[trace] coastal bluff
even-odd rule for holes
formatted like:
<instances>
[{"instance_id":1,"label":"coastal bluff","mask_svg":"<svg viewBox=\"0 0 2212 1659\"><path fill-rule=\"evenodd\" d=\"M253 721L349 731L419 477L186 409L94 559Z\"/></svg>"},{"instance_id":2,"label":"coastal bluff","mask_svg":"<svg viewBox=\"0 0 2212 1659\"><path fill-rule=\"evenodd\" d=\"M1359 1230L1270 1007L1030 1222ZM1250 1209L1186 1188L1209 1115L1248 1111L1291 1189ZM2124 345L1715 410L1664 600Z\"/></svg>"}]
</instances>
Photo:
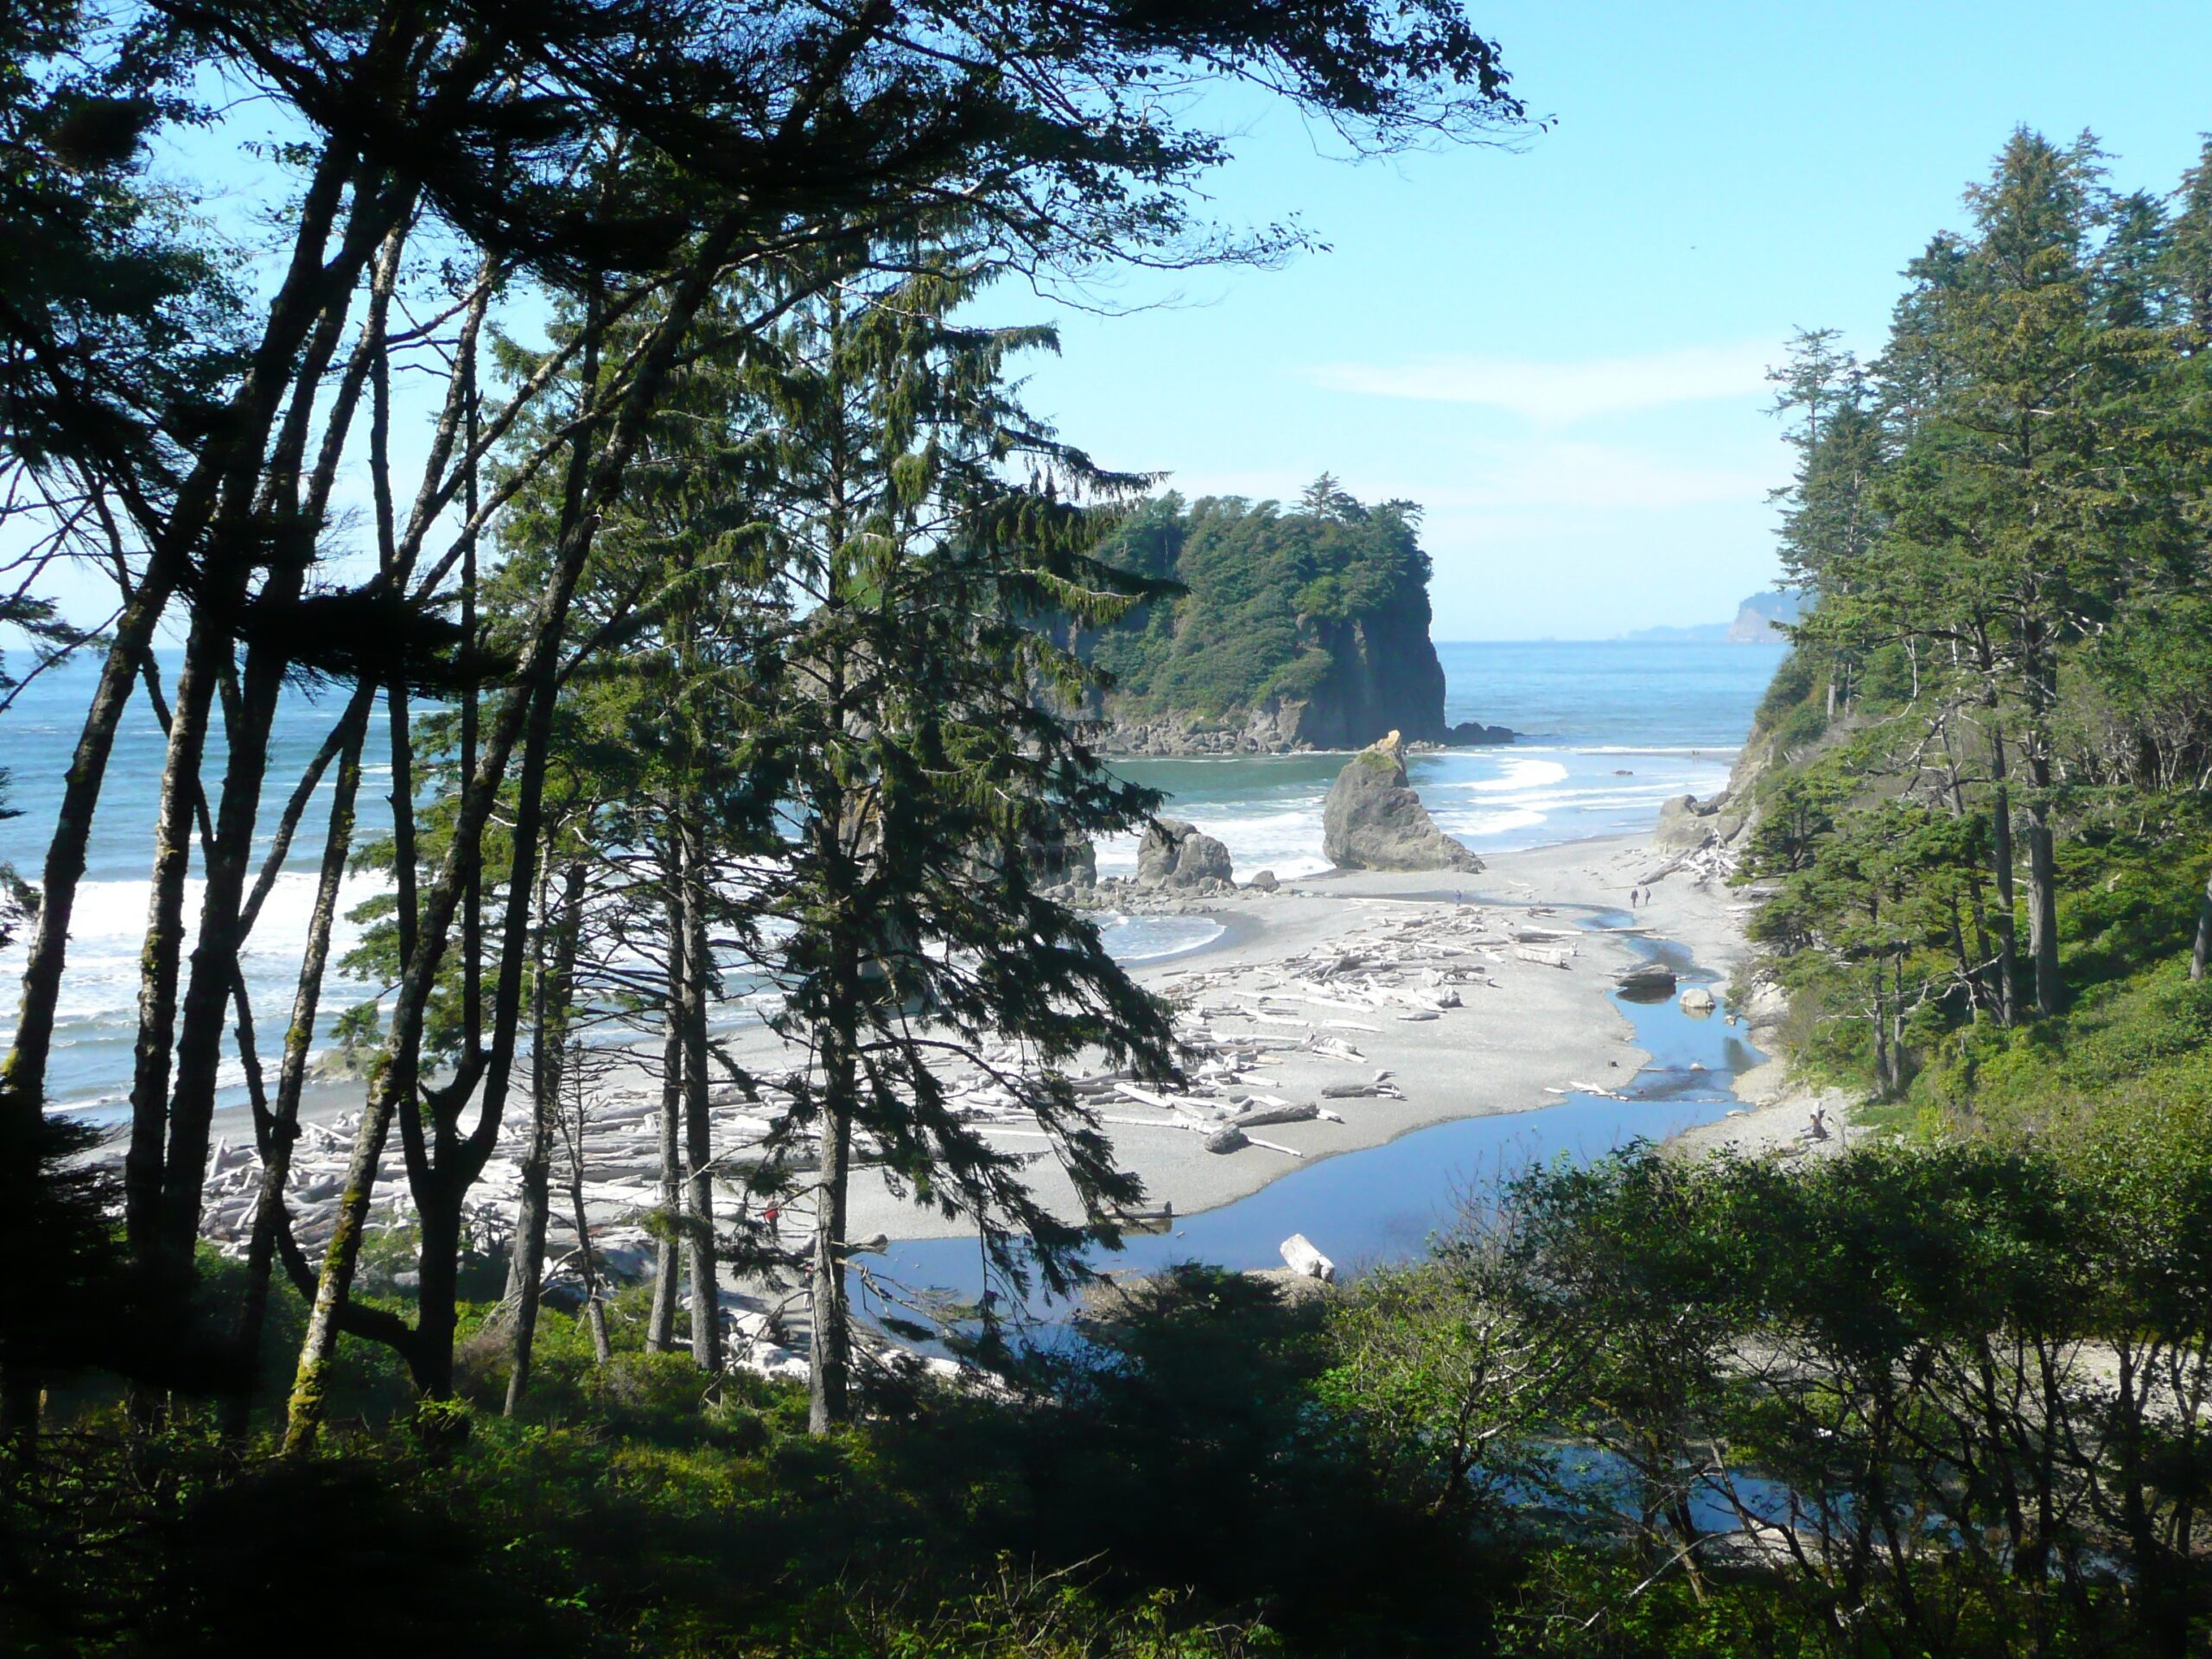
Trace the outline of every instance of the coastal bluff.
<instances>
[{"instance_id":1,"label":"coastal bluff","mask_svg":"<svg viewBox=\"0 0 2212 1659\"><path fill-rule=\"evenodd\" d=\"M1417 541L1417 511L1406 502L1362 505L1324 476L1294 507L1214 497L1188 504L1173 493L1145 504L1098 551L1098 559L1161 588L1121 621L1069 636L1065 642L1112 682L1087 708L1096 746L1110 753L1137 755L1257 754L1362 747L1394 731L1415 742L1458 745L1511 742L1514 733L1472 721L1446 726L1445 674L1430 637L1429 559Z\"/></svg>"}]
</instances>

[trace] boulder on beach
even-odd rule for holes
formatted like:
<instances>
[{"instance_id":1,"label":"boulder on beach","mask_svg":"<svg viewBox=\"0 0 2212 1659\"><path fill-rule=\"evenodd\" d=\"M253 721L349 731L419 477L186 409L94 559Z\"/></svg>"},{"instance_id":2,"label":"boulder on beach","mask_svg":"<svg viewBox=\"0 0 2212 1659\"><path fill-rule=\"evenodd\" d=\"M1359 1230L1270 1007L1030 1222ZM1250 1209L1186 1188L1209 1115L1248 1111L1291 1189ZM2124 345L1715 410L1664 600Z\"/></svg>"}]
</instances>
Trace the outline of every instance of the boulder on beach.
<instances>
[{"instance_id":1,"label":"boulder on beach","mask_svg":"<svg viewBox=\"0 0 2212 1659\"><path fill-rule=\"evenodd\" d=\"M1180 820L1160 818L1147 825L1138 849L1137 885L1147 887L1196 887L1209 880L1230 884L1233 879L1231 860L1224 843Z\"/></svg>"},{"instance_id":2,"label":"boulder on beach","mask_svg":"<svg viewBox=\"0 0 2212 1659\"><path fill-rule=\"evenodd\" d=\"M1250 888L1262 892L1272 893L1277 890L1280 885L1278 879L1271 869L1262 869L1253 877L1248 885Z\"/></svg>"},{"instance_id":3,"label":"boulder on beach","mask_svg":"<svg viewBox=\"0 0 2212 1659\"><path fill-rule=\"evenodd\" d=\"M1339 868L1389 871L1448 870L1474 874L1484 867L1469 849L1440 831L1409 784L1400 733L1395 732L1355 755L1338 775L1327 797L1324 811L1324 851Z\"/></svg>"},{"instance_id":4,"label":"boulder on beach","mask_svg":"<svg viewBox=\"0 0 2212 1659\"><path fill-rule=\"evenodd\" d=\"M1649 961L1634 965L1618 973L1614 979L1620 993L1632 1000L1660 1000L1672 995L1676 987L1677 976L1675 970L1662 961Z\"/></svg>"}]
</instances>

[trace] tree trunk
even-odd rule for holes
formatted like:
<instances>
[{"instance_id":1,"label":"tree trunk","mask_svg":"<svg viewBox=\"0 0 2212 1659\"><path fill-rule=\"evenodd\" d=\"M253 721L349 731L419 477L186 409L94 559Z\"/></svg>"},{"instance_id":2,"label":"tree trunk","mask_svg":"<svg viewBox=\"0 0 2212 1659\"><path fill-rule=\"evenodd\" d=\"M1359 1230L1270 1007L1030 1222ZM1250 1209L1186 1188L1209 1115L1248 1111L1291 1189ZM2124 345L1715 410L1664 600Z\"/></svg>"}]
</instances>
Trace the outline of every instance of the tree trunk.
<instances>
[{"instance_id":1,"label":"tree trunk","mask_svg":"<svg viewBox=\"0 0 2212 1659\"><path fill-rule=\"evenodd\" d=\"M1993 952L1989 931L1987 911L1980 873L1969 865L1967 868L1969 912L1974 926L1974 967L1973 979L1976 1019L1982 1003L1989 1001L1986 966L1992 959Z\"/></svg>"},{"instance_id":2,"label":"tree trunk","mask_svg":"<svg viewBox=\"0 0 2212 1659\"><path fill-rule=\"evenodd\" d=\"M543 1293L543 1260L550 1215L550 1170L554 1135L558 1122L587 868L581 861L570 862L564 874L557 913L548 916L541 905L541 938L549 925L554 931L552 961L539 975L536 999L532 1138L523 1168L522 1192L512 1257L516 1311L512 1332L511 1367L504 1414L514 1416L528 1387L538 1302Z\"/></svg>"},{"instance_id":3,"label":"tree trunk","mask_svg":"<svg viewBox=\"0 0 2212 1659\"><path fill-rule=\"evenodd\" d=\"M419 1252L416 1343L410 1357L411 1378L425 1399L442 1400L452 1396L454 1335L458 1325L458 1279L463 1234L462 1206L449 1174L442 1171L430 1182L427 1203L418 1198Z\"/></svg>"},{"instance_id":4,"label":"tree trunk","mask_svg":"<svg viewBox=\"0 0 2212 1659\"><path fill-rule=\"evenodd\" d=\"M42 1111L46 1072L74 899L84 873L88 837L119 719L145 663L156 626L188 565L187 552L200 543L224 481L239 468L257 466L290 363L327 293L348 290L358 276L358 267L326 268L322 253L344 194L353 157L340 140L326 143L295 216L297 227L291 257L251 362L216 431L162 519L143 506L133 510L152 550L147 568L124 607L66 778L62 804L42 870L41 908L29 945L16 1034L0 1074L0 1111Z\"/></svg>"},{"instance_id":5,"label":"tree trunk","mask_svg":"<svg viewBox=\"0 0 2212 1659\"><path fill-rule=\"evenodd\" d=\"M569 1194L578 1243L577 1266L584 1294L584 1314L596 1364L605 1365L612 1359L612 1349L600 1287L584 1184L585 1111L577 1064L571 1063L568 1074L575 1086L575 1103L573 1120L563 1119L569 1131Z\"/></svg>"},{"instance_id":6,"label":"tree trunk","mask_svg":"<svg viewBox=\"0 0 2212 1659\"><path fill-rule=\"evenodd\" d=\"M425 1158L410 1143L410 1172L423 1224L424 1257L420 1265L417 1333L439 1376L450 1377L452 1338L458 1323L457 1281L452 1263L430 1261L432 1210L438 1211L437 1239L458 1242L466 1196L495 1149L512 1081L533 918L535 876L543 849L544 795L559 698L565 618L574 591L574 578L552 595L537 650L521 678L524 718L506 836L512 852L488 1046L464 1052L460 1073L449 1085L427 1092L434 1150ZM575 432L561 518L560 547L569 549L584 529L591 466L593 423L586 421ZM481 883L483 820L473 832L478 840L463 864L441 874L440 893L448 930L455 903L473 908ZM595 301L585 324L586 342L580 367L583 385L596 384L599 329ZM479 1087L476 1122L465 1136L459 1131L460 1113ZM464 974L474 935L463 929ZM448 944L442 934L429 952L435 959ZM537 1207L542 1229L546 1200L541 1189ZM489 786L480 775L463 792Z\"/></svg>"},{"instance_id":7,"label":"tree trunk","mask_svg":"<svg viewBox=\"0 0 2212 1659\"><path fill-rule=\"evenodd\" d=\"M509 1329L510 1370L502 1414L514 1417L526 1390L543 1276L561 1054L553 1041L546 930L552 924L546 903L546 881L540 876L540 925L534 941L532 999L532 1069L531 1135L519 1168L519 1189L505 1299L512 1310Z\"/></svg>"},{"instance_id":8,"label":"tree trunk","mask_svg":"<svg viewBox=\"0 0 2212 1659\"><path fill-rule=\"evenodd\" d=\"M317 1282L289 1404L284 1452L296 1456L311 1447L323 1416L343 1309L348 1301L378 1167L392 1120L393 1103L405 1093L411 1110L413 1082L407 1054L395 1047L391 1065L372 1092L349 1160L334 1231ZM391 1073L405 1069L410 1074L395 1079Z\"/></svg>"},{"instance_id":9,"label":"tree trunk","mask_svg":"<svg viewBox=\"0 0 2212 1659\"><path fill-rule=\"evenodd\" d=\"M207 1142L200 1096L209 1110L223 1039L223 1016L235 979L235 924L265 755L265 714L241 697L226 736L232 751L224 793L225 829L211 840L207 864L213 935L204 960L195 946L195 991L175 1072L187 1096L187 1116L175 1147L192 1166L170 1173L168 1137L185 885L189 872L192 818L201 800L201 771L216 685L231 667L232 642L256 571L267 568L267 594L277 605L298 593L304 569L290 558L270 559L270 534L294 495L321 375L335 349L360 271L411 203L412 194L372 188L378 181L356 175L345 234L327 264L321 256L351 159L335 144L325 151L285 281L252 366L236 400L219 474L207 490L198 593L176 691L159 796L131 1091L131 1133L125 1163L125 1229L134 1267L156 1270L157 1294L173 1294L189 1281ZM255 690L272 708L283 661L261 649ZM288 387L292 405L272 454L266 439ZM185 539L174 513L164 541Z\"/></svg>"},{"instance_id":10,"label":"tree trunk","mask_svg":"<svg viewBox=\"0 0 2212 1659\"><path fill-rule=\"evenodd\" d=\"M2015 868L2006 748L2001 733L1990 733L1993 799L1993 873L1996 893L1995 925L1999 971L1999 1022L2008 1026L2018 1022L2022 1007L2015 899Z\"/></svg>"},{"instance_id":11,"label":"tree trunk","mask_svg":"<svg viewBox=\"0 0 2212 1659\"><path fill-rule=\"evenodd\" d=\"M298 1128L298 1112L319 1010L319 1001L341 883L351 848L367 711L373 696L360 693L339 761L318 882L270 1120L261 1147L264 1171L249 1246L237 1343L245 1382L232 1402L225 1428L232 1439L243 1435L251 1403L251 1378L259 1356L276 1239Z\"/></svg>"},{"instance_id":12,"label":"tree trunk","mask_svg":"<svg viewBox=\"0 0 2212 1659\"><path fill-rule=\"evenodd\" d=\"M2190 963L2190 977L2193 982L2204 980L2209 963L2212 963L2212 878L2208 878L2200 902Z\"/></svg>"},{"instance_id":13,"label":"tree trunk","mask_svg":"<svg viewBox=\"0 0 2212 1659\"><path fill-rule=\"evenodd\" d=\"M156 812L147 926L142 953L129 1140L124 1162L124 1224L130 1259L158 1304L181 1294L189 1267L188 1253L181 1262L161 1225L171 1071L186 888L192 857L194 810L200 797L201 764L221 658L229 649L233 607L227 596L201 595L176 684Z\"/></svg>"},{"instance_id":14,"label":"tree trunk","mask_svg":"<svg viewBox=\"0 0 2212 1659\"><path fill-rule=\"evenodd\" d=\"M820 1162L810 1274L810 1433L819 1437L849 1421L850 1326L844 1272L854 1066L849 1046L828 1058Z\"/></svg>"},{"instance_id":15,"label":"tree trunk","mask_svg":"<svg viewBox=\"0 0 2212 1659\"><path fill-rule=\"evenodd\" d=\"M2058 1013L2064 1001L2060 963L2056 887L2055 836L2049 814L2050 765L2047 756L2038 747L2030 760L2031 791L2027 805L2030 943L2035 976L2037 1014L2047 1018Z\"/></svg>"},{"instance_id":16,"label":"tree trunk","mask_svg":"<svg viewBox=\"0 0 2212 1659\"><path fill-rule=\"evenodd\" d=\"M246 877L282 664L250 664L239 729L228 733L230 751L206 878L191 973L179 1016L175 1083L168 1112L168 1141L162 1169L162 1249L178 1262L188 1262L198 1236L220 1055L224 1008L238 974Z\"/></svg>"},{"instance_id":17,"label":"tree trunk","mask_svg":"<svg viewBox=\"0 0 2212 1659\"><path fill-rule=\"evenodd\" d=\"M45 1084L75 898L86 868L90 834L117 731L148 654L154 631L172 590L179 562L157 555L127 604L114 635L65 778L61 804L42 868L40 906L28 940L18 1014L12 1042L0 1066L0 1149L18 1166L0 1173L0 1186L27 1192L36 1189L44 1128ZM0 1421L10 1433L35 1434L42 1383L18 1364L0 1371Z\"/></svg>"},{"instance_id":18,"label":"tree trunk","mask_svg":"<svg viewBox=\"0 0 2212 1659\"><path fill-rule=\"evenodd\" d=\"M680 824L682 864L683 988L682 1014L683 1075L688 1175L686 1232L692 1354L700 1369L719 1374L723 1358L711 1172L713 1155L707 1059L707 1030L712 970L708 938L702 840L694 823Z\"/></svg>"},{"instance_id":19,"label":"tree trunk","mask_svg":"<svg viewBox=\"0 0 2212 1659\"><path fill-rule=\"evenodd\" d=\"M289 660L279 632L265 622L248 652L233 718L227 721L225 775L207 855L200 915L178 1027L162 1202L162 1249L188 1264L199 1230L222 1042L222 1020L249 925L246 880L269 757L269 741ZM372 367L383 365L384 327L405 239L404 229L385 234L373 274L370 308L329 416L320 467L302 498L302 471L321 383L336 351L348 308L344 301L326 306L307 344L280 438L257 503L262 518L317 523L341 454L360 385ZM276 616L298 601L306 582L304 557L280 559L271 566L252 604L257 613ZM252 557L239 553L238 575L225 592L226 603L243 607ZM348 248L357 245L372 217L363 211L347 231ZM387 578L396 574L388 548L382 569ZM228 637L220 645L227 667Z\"/></svg>"},{"instance_id":20,"label":"tree trunk","mask_svg":"<svg viewBox=\"0 0 2212 1659\"><path fill-rule=\"evenodd\" d=\"M680 1129L683 1103L681 978L683 952L680 944L681 903L677 900L668 905L671 976L664 1030L659 1140L659 1201L663 1224L656 1243L656 1278L645 1342L648 1351L664 1352L672 1348L681 1268L678 1243L683 1217L683 1179Z\"/></svg>"},{"instance_id":21,"label":"tree trunk","mask_svg":"<svg viewBox=\"0 0 2212 1659\"><path fill-rule=\"evenodd\" d=\"M15 1122L35 1126L44 1106L44 1084L74 901L86 868L90 832L115 738L176 575L176 562L157 558L127 604L116 630L67 771L57 823L44 859L39 909L28 942L18 1019L11 1046L0 1069L0 1111Z\"/></svg>"}]
</instances>

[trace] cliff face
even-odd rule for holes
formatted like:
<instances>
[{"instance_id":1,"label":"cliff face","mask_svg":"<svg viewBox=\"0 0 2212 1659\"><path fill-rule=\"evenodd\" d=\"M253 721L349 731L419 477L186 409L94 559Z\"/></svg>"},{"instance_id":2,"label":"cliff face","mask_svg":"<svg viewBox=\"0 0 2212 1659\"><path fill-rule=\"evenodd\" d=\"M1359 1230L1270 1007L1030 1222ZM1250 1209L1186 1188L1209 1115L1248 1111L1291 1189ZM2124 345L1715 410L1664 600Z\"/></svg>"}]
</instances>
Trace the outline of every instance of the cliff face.
<instances>
[{"instance_id":1,"label":"cliff face","mask_svg":"<svg viewBox=\"0 0 2212 1659\"><path fill-rule=\"evenodd\" d=\"M1317 642L1331 660L1328 671L1300 710L1295 739L1318 748L1361 748L1395 729L1409 741L1441 741L1446 736L1444 720L1445 677L1430 637L1431 609L1425 584L1395 595L1390 605L1363 616L1313 624Z\"/></svg>"}]
</instances>

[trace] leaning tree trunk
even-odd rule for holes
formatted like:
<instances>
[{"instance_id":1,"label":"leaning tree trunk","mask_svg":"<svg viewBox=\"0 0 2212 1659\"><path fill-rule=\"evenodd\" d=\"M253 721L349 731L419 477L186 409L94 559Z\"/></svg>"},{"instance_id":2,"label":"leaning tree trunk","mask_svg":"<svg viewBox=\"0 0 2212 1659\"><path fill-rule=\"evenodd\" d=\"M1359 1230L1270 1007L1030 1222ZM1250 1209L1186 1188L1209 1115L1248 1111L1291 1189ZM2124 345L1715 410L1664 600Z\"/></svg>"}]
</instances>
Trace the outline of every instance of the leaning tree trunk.
<instances>
[{"instance_id":1,"label":"leaning tree trunk","mask_svg":"<svg viewBox=\"0 0 2212 1659\"><path fill-rule=\"evenodd\" d=\"M472 878L501 781L536 698L531 694L540 677L556 673L569 612L594 545L601 506L614 497L673 365L683 340L743 226L732 216L702 240L634 364L613 428L594 454L582 512L569 520L553 552L544 598L531 628L518 692L508 696L486 734L476 774L463 791L443 865L422 907L421 945L408 963L394 1000L387 1051L390 1060L365 1106L332 1238L325 1256L296 1370L285 1438L286 1452L297 1455L312 1446L324 1417L342 1309L350 1299L381 1148L400 1108L415 1110L418 1058L429 1001L466 883Z\"/></svg>"},{"instance_id":2,"label":"leaning tree trunk","mask_svg":"<svg viewBox=\"0 0 2212 1659\"><path fill-rule=\"evenodd\" d=\"M139 515L152 555L119 620L66 779L61 806L42 870L41 910L29 944L16 1032L0 1075L0 1112L36 1114L42 1110L45 1081L74 899L84 874L90 831L121 715L146 661L155 630L216 506L219 486L237 464L257 465L285 381L284 373L320 307L319 294L353 276L323 268L322 249L342 200L352 157L334 141L326 146L298 209L293 256L254 353L223 421L159 525Z\"/></svg>"},{"instance_id":3,"label":"leaning tree trunk","mask_svg":"<svg viewBox=\"0 0 2212 1659\"><path fill-rule=\"evenodd\" d=\"M227 755L213 836L207 853L200 920L179 1020L162 1198L162 1248L168 1257L188 1263L199 1231L222 1043L223 1014L251 918L245 885L269 756L270 738L289 661L281 629L265 619L248 652L233 717L226 725ZM341 302L326 307L307 346L260 505L263 517L299 524L319 524L336 474L362 384L383 361L385 322L405 240L404 229L386 234L373 273L369 311L337 391L315 468L302 479L321 383L337 348L348 308ZM254 613L266 619L280 617L302 597L308 573L304 559L287 559L271 568L252 602ZM348 227L348 247L357 245L372 218ZM391 548L385 546L382 569L388 578L397 574ZM379 501L379 539L390 518ZM232 597L242 601L245 582L239 579Z\"/></svg>"},{"instance_id":4,"label":"leaning tree trunk","mask_svg":"<svg viewBox=\"0 0 2212 1659\"><path fill-rule=\"evenodd\" d=\"M264 1325L270 1281L299 1123L299 1109L319 1012L320 997L342 882L350 852L370 696L359 692L339 761L321 867L275 1097L261 1150L264 1170L250 1241L237 1340L243 1382L229 1409L226 1429L233 1438L244 1434Z\"/></svg>"},{"instance_id":5,"label":"leaning tree trunk","mask_svg":"<svg viewBox=\"0 0 2212 1659\"><path fill-rule=\"evenodd\" d=\"M230 646L234 607L228 594L202 594L175 687L166 757L159 786L147 925L141 960L138 1020L130 1101L130 1127L124 1166L125 1233L131 1261L160 1300L178 1293L189 1269L188 1253L181 1262L161 1229L169 1093L187 881L190 871L195 810L200 798L200 768L221 660Z\"/></svg>"},{"instance_id":6,"label":"leaning tree trunk","mask_svg":"<svg viewBox=\"0 0 2212 1659\"><path fill-rule=\"evenodd\" d=\"M356 176L344 236L327 263L318 251L338 211L336 149L327 150L314 191L320 219L308 218L257 357L239 397L251 414L230 435L203 547L194 617L179 676L159 796L131 1092L131 1129L125 1164L124 1225L135 1267L153 1270L165 1293L189 1283L206 1149L206 1116L223 1040L223 1017L235 977L235 925L260 785L260 763L281 667L266 645L255 652L256 677L237 709L223 802L227 832L212 838L206 866L213 935L195 963L195 1000L177 1053L182 906L216 685L231 666L232 645L256 571L268 568L267 596L276 608L298 592L304 573L294 558L270 559L270 532L299 528L277 509L290 506L323 371L335 349L356 281L407 207L412 193L373 188ZM187 1113L175 1148L168 1147L173 1064L186 1092ZM292 402L273 453L264 454L264 439L289 386ZM173 1151L189 1165L170 1174ZM277 353L278 334L298 331Z\"/></svg>"},{"instance_id":7,"label":"leaning tree trunk","mask_svg":"<svg viewBox=\"0 0 2212 1659\"><path fill-rule=\"evenodd\" d=\"M126 606L114 634L65 779L60 809L42 868L40 906L28 942L18 1016L12 1043L0 1066L0 1154L10 1165L0 1173L0 1191L31 1192L41 1180L46 1079L75 897L86 866L90 833L117 730L147 657L153 633L172 589L179 562L157 556ZM16 1364L0 1373L0 1432L28 1440L35 1434L42 1384ZM33 1262L17 1262L16 1271L34 1270Z\"/></svg>"},{"instance_id":8,"label":"leaning tree trunk","mask_svg":"<svg viewBox=\"0 0 2212 1659\"><path fill-rule=\"evenodd\" d=\"M550 1214L550 1167L563 1084L587 869L581 860L569 864L564 873L556 920L541 907L541 938L548 923L553 925L554 944L550 965L541 969L536 999L532 1135L523 1172L522 1192L513 1249L512 1284L516 1300L511 1344L511 1367L504 1414L517 1414L528 1387L539 1299L543 1290L543 1260Z\"/></svg>"},{"instance_id":9,"label":"leaning tree trunk","mask_svg":"<svg viewBox=\"0 0 2212 1659\"><path fill-rule=\"evenodd\" d=\"M176 574L176 561L158 558L137 587L118 624L65 779L60 809L42 868L40 905L28 943L18 1020L12 1045L0 1068L0 1115L35 1127L44 1106L45 1082L74 901L86 865L90 833L117 731L149 650L152 635L168 600Z\"/></svg>"}]
</instances>

